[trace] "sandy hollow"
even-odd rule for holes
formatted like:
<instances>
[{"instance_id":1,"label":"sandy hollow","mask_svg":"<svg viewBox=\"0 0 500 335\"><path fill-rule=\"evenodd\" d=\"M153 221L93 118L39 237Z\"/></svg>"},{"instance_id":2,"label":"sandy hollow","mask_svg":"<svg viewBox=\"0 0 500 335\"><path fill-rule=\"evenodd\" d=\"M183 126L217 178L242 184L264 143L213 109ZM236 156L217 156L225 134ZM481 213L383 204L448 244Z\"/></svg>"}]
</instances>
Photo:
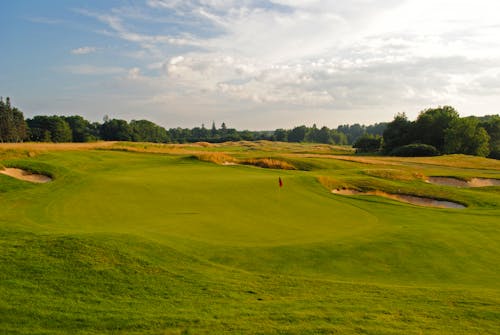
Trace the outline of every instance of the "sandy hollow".
<instances>
[{"instance_id":1,"label":"sandy hollow","mask_svg":"<svg viewBox=\"0 0 500 335\"><path fill-rule=\"evenodd\" d=\"M500 186L500 179L477 178L473 178L468 181L450 177L428 177L427 182L440 185L459 187L479 187L496 186Z\"/></svg>"},{"instance_id":2,"label":"sandy hollow","mask_svg":"<svg viewBox=\"0 0 500 335\"><path fill-rule=\"evenodd\" d=\"M27 171L21 169L15 168L5 168L4 170L0 170L0 173L17 179L31 182L36 183L46 183L51 181L53 180L49 177L45 175L37 174L33 174Z\"/></svg>"},{"instance_id":3,"label":"sandy hollow","mask_svg":"<svg viewBox=\"0 0 500 335\"><path fill-rule=\"evenodd\" d=\"M428 198L409 195L394 194L388 193L381 191L374 191L364 192L356 190L348 189L335 189L330 192L335 194L346 195L372 195L379 196L395 200L420 206L432 207L443 208L447 208L462 209L466 207L461 204L449 201L439 200Z\"/></svg>"}]
</instances>

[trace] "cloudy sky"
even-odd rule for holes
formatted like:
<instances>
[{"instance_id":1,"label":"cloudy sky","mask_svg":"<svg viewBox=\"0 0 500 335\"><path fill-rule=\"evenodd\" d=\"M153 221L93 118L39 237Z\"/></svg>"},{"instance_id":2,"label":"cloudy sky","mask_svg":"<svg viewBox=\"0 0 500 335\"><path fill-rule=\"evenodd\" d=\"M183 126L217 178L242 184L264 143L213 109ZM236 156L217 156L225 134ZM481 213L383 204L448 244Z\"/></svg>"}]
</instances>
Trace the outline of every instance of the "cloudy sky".
<instances>
[{"instance_id":1,"label":"cloudy sky","mask_svg":"<svg viewBox=\"0 0 500 335\"><path fill-rule=\"evenodd\" d=\"M2 3L2 19L0 23L0 95L7 96L28 116L39 114L80 114L93 121L101 121L104 115L128 120L146 118L167 127L210 125L212 121L241 129L272 129L303 124L334 127L346 123L371 123L391 120L396 113L405 111L412 120L423 109L447 104L455 107L462 116L500 113L500 2L496 0L206 0L38 1L16 0Z\"/></svg>"}]
</instances>

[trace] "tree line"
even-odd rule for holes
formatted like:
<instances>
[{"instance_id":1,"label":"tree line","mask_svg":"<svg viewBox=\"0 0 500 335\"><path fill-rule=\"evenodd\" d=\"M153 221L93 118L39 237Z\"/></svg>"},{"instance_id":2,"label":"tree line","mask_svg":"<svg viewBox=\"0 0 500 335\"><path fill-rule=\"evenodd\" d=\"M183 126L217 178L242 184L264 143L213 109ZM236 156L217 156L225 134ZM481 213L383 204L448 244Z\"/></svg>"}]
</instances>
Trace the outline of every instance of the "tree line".
<instances>
[{"instance_id":1,"label":"tree line","mask_svg":"<svg viewBox=\"0 0 500 335\"><path fill-rule=\"evenodd\" d=\"M227 127L224 121L218 128L213 121L210 128L205 127L183 128L179 127L167 129L147 120L133 120L129 122L121 119L111 119L105 115L103 123L91 122L78 115L69 116L45 115L38 115L25 120L22 112L16 108L12 106L8 97L5 102L0 98L0 142L19 142L23 141L46 142L88 142L100 140L108 140L163 143L220 142L247 140L247 141L262 140L292 142L306 142L345 145L352 144L361 136L368 134L380 136L387 124L383 123L367 126L358 124L350 125L346 124L340 126L336 129L331 129L325 126L319 128L315 125L308 127L304 125L298 126L291 129L279 129L267 131L253 131L245 130L241 131Z\"/></svg>"},{"instance_id":2,"label":"tree line","mask_svg":"<svg viewBox=\"0 0 500 335\"><path fill-rule=\"evenodd\" d=\"M397 114L392 122L388 123L381 137L365 135L359 138L353 146L361 152L380 152L387 155L419 156L460 153L500 159L500 116L492 115L480 117L460 117L458 112L452 106L443 106L422 111L415 121L410 121L404 113Z\"/></svg>"},{"instance_id":3,"label":"tree line","mask_svg":"<svg viewBox=\"0 0 500 335\"><path fill-rule=\"evenodd\" d=\"M450 106L446 106L423 110L415 121L410 121L404 113L397 114L391 122L384 122L366 126L358 124L345 124L334 128L301 125L290 129L279 129L267 131L241 131L227 127L224 122L218 128L213 121L210 128L205 127L183 128L179 127L167 129L147 120L133 120L129 122L105 116L102 123L89 121L79 115L67 116L54 116L39 115L26 119L20 110L12 106L9 98L0 98L0 142L20 142L24 141L47 142L89 142L98 140L167 143L214 142L267 140L272 141L321 143L343 145L353 145L358 151L391 155L432 155L458 153L482 156L500 159L500 119L498 115L479 117L469 117L461 118L456 110Z\"/></svg>"}]
</instances>

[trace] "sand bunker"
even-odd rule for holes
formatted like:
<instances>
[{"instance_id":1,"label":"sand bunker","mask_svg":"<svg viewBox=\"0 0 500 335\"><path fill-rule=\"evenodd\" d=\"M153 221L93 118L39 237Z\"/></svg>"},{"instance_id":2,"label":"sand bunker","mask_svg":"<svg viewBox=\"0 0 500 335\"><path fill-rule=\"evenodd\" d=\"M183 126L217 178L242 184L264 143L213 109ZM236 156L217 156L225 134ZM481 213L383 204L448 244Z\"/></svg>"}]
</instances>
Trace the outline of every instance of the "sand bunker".
<instances>
[{"instance_id":1,"label":"sand bunker","mask_svg":"<svg viewBox=\"0 0 500 335\"><path fill-rule=\"evenodd\" d=\"M472 180L467 181L451 177L428 177L427 182L434 184L449 186L460 187L479 187L496 186L500 186L500 179L475 178L470 179Z\"/></svg>"},{"instance_id":2,"label":"sand bunker","mask_svg":"<svg viewBox=\"0 0 500 335\"><path fill-rule=\"evenodd\" d=\"M15 168L5 168L4 170L0 170L0 173L18 179L35 183L44 183L52 181L53 180L49 177L45 175L37 174L33 174L27 171L21 169Z\"/></svg>"},{"instance_id":3,"label":"sand bunker","mask_svg":"<svg viewBox=\"0 0 500 335\"><path fill-rule=\"evenodd\" d=\"M331 192L335 194L346 195L372 195L384 197L399 201L416 205L421 206L443 208L463 209L465 206L461 204L448 201L434 199L430 198L420 197L408 195L392 194L380 191L374 191L364 192L356 190L348 189L335 189Z\"/></svg>"}]
</instances>

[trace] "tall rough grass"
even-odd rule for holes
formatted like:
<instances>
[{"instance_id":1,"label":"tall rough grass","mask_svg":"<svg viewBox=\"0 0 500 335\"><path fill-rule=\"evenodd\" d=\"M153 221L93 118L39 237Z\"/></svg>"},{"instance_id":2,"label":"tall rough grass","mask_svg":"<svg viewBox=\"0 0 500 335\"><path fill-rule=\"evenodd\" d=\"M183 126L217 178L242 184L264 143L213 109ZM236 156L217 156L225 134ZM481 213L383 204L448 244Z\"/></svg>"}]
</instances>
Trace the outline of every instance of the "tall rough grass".
<instances>
[{"instance_id":1,"label":"tall rough grass","mask_svg":"<svg viewBox=\"0 0 500 335\"><path fill-rule=\"evenodd\" d=\"M193 155L193 156L202 161L211 162L218 164L223 164L234 163L236 162L235 158L227 154L219 152L208 152L206 153L201 153Z\"/></svg>"},{"instance_id":2,"label":"tall rough grass","mask_svg":"<svg viewBox=\"0 0 500 335\"><path fill-rule=\"evenodd\" d=\"M275 169L292 170L296 170L296 167L289 163L288 162L276 159L266 158L254 158L250 159L247 159L240 162L241 164L259 166L257 167Z\"/></svg>"},{"instance_id":3,"label":"tall rough grass","mask_svg":"<svg viewBox=\"0 0 500 335\"><path fill-rule=\"evenodd\" d=\"M348 189L359 190L359 188L340 180L327 176L318 176L317 178L318 182L330 191L336 189Z\"/></svg>"}]
</instances>

